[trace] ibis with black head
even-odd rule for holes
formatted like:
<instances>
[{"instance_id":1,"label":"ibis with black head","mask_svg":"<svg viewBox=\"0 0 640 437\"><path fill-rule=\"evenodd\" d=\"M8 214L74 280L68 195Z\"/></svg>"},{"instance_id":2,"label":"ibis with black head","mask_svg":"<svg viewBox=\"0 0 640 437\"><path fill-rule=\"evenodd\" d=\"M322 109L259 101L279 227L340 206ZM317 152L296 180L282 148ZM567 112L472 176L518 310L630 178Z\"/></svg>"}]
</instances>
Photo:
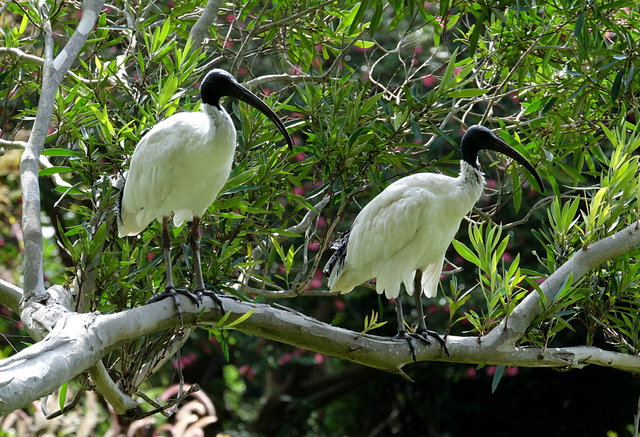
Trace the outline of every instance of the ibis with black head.
<instances>
[{"instance_id":1,"label":"ibis with black head","mask_svg":"<svg viewBox=\"0 0 640 437\"><path fill-rule=\"evenodd\" d=\"M254 94L239 84L231 74L221 69L213 69L206 74L200 86L201 101L201 112L184 112L175 114L153 126L141 139L134 150L120 202L118 232L120 237L138 235L155 219L162 222L162 242L166 275L165 290L153 297L150 301L156 301L170 296L174 299L180 319L182 319L178 294L184 294L198 306L204 295L210 296L224 310L218 295L205 289L200 258L200 223L202 217L218 195L229 177L236 146L236 130L230 116L221 104L221 98L228 96L241 100L256 108L268 117L281 132L289 146L293 148L293 142L283 123L268 105ZM195 282L193 292L175 287L172 275L168 220L173 214L173 225L178 227L187 221L192 221L189 239L192 252Z\"/></svg>"},{"instance_id":2,"label":"ibis with black head","mask_svg":"<svg viewBox=\"0 0 640 437\"><path fill-rule=\"evenodd\" d=\"M432 173L420 173L401 178L388 186L362 209L353 222L351 229L330 246L334 251L324 269L330 290L347 294L355 287L372 279L376 280L375 286L378 293L395 300L398 328L397 338L405 338L415 361L415 351L412 338L431 345L429 337L435 338L448 355L446 342L437 332L427 329L420 296L435 297L446 251L454 237L464 216L468 214L482 195L485 181L477 160L478 152L484 149L494 150L510 157L526 168L533 176L540 189L543 189L542 181L535 168L519 153L486 127L476 125L470 127L462 137L459 175L455 177ZM417 329L411 333L406 332L400 296L400 291L402 284L407 294L414 297L417 311Z\"/></svg>"}]
</instances>

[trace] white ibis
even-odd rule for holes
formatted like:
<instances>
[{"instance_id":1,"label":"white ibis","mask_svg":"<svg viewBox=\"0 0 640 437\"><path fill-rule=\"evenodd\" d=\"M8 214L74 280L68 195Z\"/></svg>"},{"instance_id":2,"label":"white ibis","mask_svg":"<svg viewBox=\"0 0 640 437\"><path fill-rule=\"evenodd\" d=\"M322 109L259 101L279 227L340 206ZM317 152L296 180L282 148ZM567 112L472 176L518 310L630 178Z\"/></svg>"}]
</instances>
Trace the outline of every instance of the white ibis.
<instances>
[{"instance_id":1,"label":"white ibis","mask_svg":"<svg viewBox=\"0 0 640 437\"><path fill-rule=\"evenodd\" d=\"M332 291L347 293L358 285L375 278L377 292L395 300L398 325L398 337L407 341L415 361L415 353L411 337L430 345L429 335L438 340L447 354L446 342L434 331L427 330L420 296L434 297L443 265L445 253L456 233L464 216L469 213L482 194L485 181L477 160L479 150L488 149L505 154L520 163L534 176L539 187L543 187L540 177L533 166L521 155L487 128L476 125L469 128L461 140L462 159L458 178L432 173L419 173L402 178L391 184L362 209L355 219L350 230L330 246L334 251L323 271L329 276L328 285ZM400 298L401 283L409 295L415 298L419 325L414 333L406 334Z\"/></svg>"},{"instance_id":2,"label":"white ibis","mask_svg":"<svg viewBox=\"0 0 640 437\"><path fill-rule=\"evenodd\" d=\"M187 295L197 306L204 295L208 295L224 310L221 302L216 294L205 289L200 260L200 219L216 198L229 176L236 146L236 130L230 116L220 104L220 99L225 96L237 98L255 107L267 116L283 134L289 146L293 148L293 142L281 120L262 100L238 83L234 77L224 70L214 69L205 75L201 85L202 111L177 113L157 124L144 135L137 145L132 157L121 199L118 232L121 237L140 234L155 218L162 222L162 241L166 274L165 291L154 296L150 301L156 301L172 295L179 315L182 320L178 294ZM183 289L176 289L172 278L170 249L171 245L168 229L168 218L173 213L173 225L179 227L186 221L192 220L190 240L195 271L195 294Z\"/></svg>"}]
</instances>

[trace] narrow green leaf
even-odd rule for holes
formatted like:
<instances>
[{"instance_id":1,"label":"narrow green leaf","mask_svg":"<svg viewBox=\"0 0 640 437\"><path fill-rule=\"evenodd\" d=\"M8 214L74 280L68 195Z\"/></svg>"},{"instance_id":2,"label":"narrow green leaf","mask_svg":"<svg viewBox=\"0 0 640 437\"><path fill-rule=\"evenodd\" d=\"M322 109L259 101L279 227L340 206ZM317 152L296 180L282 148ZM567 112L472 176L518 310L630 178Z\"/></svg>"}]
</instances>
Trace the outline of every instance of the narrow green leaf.
<instances>
[{"instance_id":1,"label":"narrow green leaf","mask_svg":"<svg viewBox=\"0 0 640 437\"><path fill-rule=\"evenodd\" d=\"M45 149L42 151L42 155L47 156L69 156L80 157L80 154L77 152L72 150L61 148L48 148L50 149Z\"/></svg>"},{"instance_id":2,"label":"narrow green leaf","mask_svg":"<svg viewBox=\"0 0 640 437\"><path fill-rule=\"evenodd\" d=\"M464 244L454 239L452 242L454 247L459 254L465 259L471 262L477 266L481 266L480 260L471 250L471 249Z\"/></svg>"},{"instance_id":3,"label":"narrow green leaf","mask_svg":"<svg viewBox=\"0 0 640 437\"><path fill-rule=\"evenodd\" d=\"M454 90L447 93L448 97L458 98L462 98L475 97L486 94L489 91L485 89L471 88L467 88L469 89L464 89Z\"/></svg>"},{"instance_id":4,"label":"narrow green leaf","mask_svg":"<svg viewBox=\"0 0 640 437\"><path fill-rule=\"evenodd\" d=\"M358 29L358 27L361 23L364 14L370 1L363 0L358 4L356 13L355 14L350 26L348 30L348 35L354 35Z\"/></svg>"},{"instance_id":5,"label":"narrow green leaf","mask_svg":"<svg viewBox=\"0 0 640 437\"><path fill-rule=\"evenodd\" d=\"M230 328L238 325L246 320L255 312L256 308L253 309L245 313L225 326L225 328Z\"/></svg>"},{"instance_id":6,"label":"narrow green leaf","mask_svg":"<svg viewBox=\"0 0 640 437\"><path fill-rule=\"evenodd\" d=\"M584 11L579 14L574 27L574 36L577 37L581 34L584 26L585 20L585 16Z\"/></svg>"},{"instance_id":7,"label":"narrow green leaf","mask_svg":"<svg viewBox=\"0 0 640 437\"><path fill-rule=\"evenodd\" d=\"M68 383L64 383L60 388L59 403L60 410L64 410L64 408L66 404L66 400L68 385Z\"/></svg>"},{"instance_id":8,"label":"narrow green leaf","mask_svg":"<svg viewBox=\"0 0 640 437\"><path fill-rule=\"evenodd\" d=\"M505 366L503 365L497 365L496 368L493 378L492 383L491 389L494 394L504 374Z\"/></svg>"},{"instance_id":9,"label":"narrow green leaf","mask_svg":"<svg viewBox=\"0 0 640 437\"><path fill-rule=\"evenodd\" d=\"M382 20L383 4L382 0L375 0L375 7L373 15L370 22L369 29L369 35L373 35L378 28Z\"/></svg>"},{"instance_id":10,"label":"narrow green leaf","mask_svg":"<svg viewBox=\"0 0 640 437\"><path fill-rule=\"evenodd\" d=\"M617 98L619 94L622 81L622 80L624 76L624 70L620 70L616 75L613 83L610 95L611 97L611 101L614 102Z\"/></svg>"},{"instance_id":11,"label":"narrow green leaf","mask_svg":"<svg viewBox=\"0 0 640 437\"><path fill-rule=\"evenodd\" d=\"M47 176L59 173L63 173L72 171L71 167L65 166L53 166L48 168L42 169L38 172L39 176Z\"/></svg>"}]
</instances>

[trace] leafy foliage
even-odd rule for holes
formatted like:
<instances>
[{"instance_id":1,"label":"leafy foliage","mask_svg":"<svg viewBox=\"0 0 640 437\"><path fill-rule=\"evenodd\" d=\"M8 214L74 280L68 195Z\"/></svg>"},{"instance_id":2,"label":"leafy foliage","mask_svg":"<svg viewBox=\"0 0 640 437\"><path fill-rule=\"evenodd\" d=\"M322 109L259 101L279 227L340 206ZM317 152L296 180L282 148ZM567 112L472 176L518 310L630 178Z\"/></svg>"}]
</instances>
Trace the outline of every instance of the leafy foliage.
<instances>
[{"instance_id":1,"label":"leafy foliage","mask_svg":"<svg viewBox=\"0 0 640 437\"><path fill-rule=\"evenodd\" d=\"M43 222L54 235L46 240L46 280L78 287L78 311L114 312L143 304L163 283L158 223L152 225L137 238L117 239L113 224L118 191L105 176L122 176L138 140L151 125L179 111L199 111L198 81L211 66L225 68L257 92L284 118L297 143L293 153L283 147L273 127L256 111L236 102L224 102L236 121L239 145L231 178L203 221L203 267L207 286L261 302L288 291L300 297L286 303L304 312L356 331L392 332L383 320L388 306L366 291L330 298L301 297L322 287L320 272L330 241L347 228L361 207L394 179L420 171L456 173L458 138L466 126L479 122L494 127L505 140L533 162L547 184L537 193L527 175L500 157L482 158L488 181L487 193L459 233L449 257L460 269L442 279L443 296L428 314L431 325L453 334L470 331L481 336L506 317L521 300L580 249L637 221L640 210L638 155L639 36L640 16L634 1L485 2L348 0L338 3L319 0L221 3L214 22L195 45L194 25L202 13L202 1L175 2L118 2L104 7L94 31L59 92L44 154L51 164L39 172L43 186ZM228 411L220 413L226 424L272 434L276 425L263 420L260 396L279 405L278 395L292 393L320 407L337 395L315 396L316 392L296 392L293 383L334 374L352 378L346 364L256 339L237 336L219 326L211 334L197 330L185 350L197 351L200 374L217 381L205 386ZM578 283L566 283L531 326L521 344L545 346L567 342L604 345L629 354L640 353L638 249L592 271ZM37 108L45 10L8 2L3 13L0 83L0 126L3 140L26 140ZM0 235L2 278L13 281L20 276L19 192L15 152L9 150L0 161ZM135 393L141 382L126 377L166 344L173 332L126 345L108 357L109 371L120 376L128 392ZM281 424L280 432L345 434L351 425L331 423L340 413L328 405L325 418L316 410L295 405L291 424ZM76 28L79 16L74 3L48 3L58 51ZM173 229L175 276L181 284L190 283L191 270L186 229ZM295 228L322 199L329 201L307 228ZM503 384L510 371L500 367L493 379ZM2 332L18 332L12 320L2 322ZM170 369L152 382L168 385ZM269 388L267 380L282 383L281 393ZM284 375L293 367L304 377ZM200 369L207 359L215 370Z\"/></svg>"}]
</instances>

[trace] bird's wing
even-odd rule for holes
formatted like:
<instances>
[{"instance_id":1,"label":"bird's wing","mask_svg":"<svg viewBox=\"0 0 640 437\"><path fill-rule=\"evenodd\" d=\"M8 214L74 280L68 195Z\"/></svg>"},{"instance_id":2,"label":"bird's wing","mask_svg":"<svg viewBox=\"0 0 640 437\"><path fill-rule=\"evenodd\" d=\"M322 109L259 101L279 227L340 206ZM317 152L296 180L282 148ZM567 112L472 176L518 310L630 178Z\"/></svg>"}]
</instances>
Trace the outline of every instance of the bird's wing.
<instances>
[{"instance_id":1,"label":"bird's wing","mask_svg":"<svg viewBox=\"0 0 640 437\"><path fill-rule=\"evenodd\" d=\"M425 203L428 203L429 195L424 188L408 186L400 180L391 185L366 205L354 221L349 238L344 268L341 277L335 280L333 289L337 290L350 289L373 277L377 277L377 289L380 293L384 290L388 298L397 296L402 283L412 283L415 272L412 267L408 266L403 252L415 241L420 228L421 218Z\"/></svg>"},{"instance_id":2,"label":"bird's wing","mask_svg":"<svg viewBox=\"0 0 640 437\"><path fill-rule=\"evenodd\" d=\"M169 214L163 207L163 203L171 191L174 179L175 163L179 162L180 148L176 145L184 145L185 138L189 138L190 131L186 123L176 123L175 115L155 126L140 140L133 154L124 189L121 205L121 219L119 225L119 235L134 235L140 232L153 220Z\"/></svg>"}]
</instances>

